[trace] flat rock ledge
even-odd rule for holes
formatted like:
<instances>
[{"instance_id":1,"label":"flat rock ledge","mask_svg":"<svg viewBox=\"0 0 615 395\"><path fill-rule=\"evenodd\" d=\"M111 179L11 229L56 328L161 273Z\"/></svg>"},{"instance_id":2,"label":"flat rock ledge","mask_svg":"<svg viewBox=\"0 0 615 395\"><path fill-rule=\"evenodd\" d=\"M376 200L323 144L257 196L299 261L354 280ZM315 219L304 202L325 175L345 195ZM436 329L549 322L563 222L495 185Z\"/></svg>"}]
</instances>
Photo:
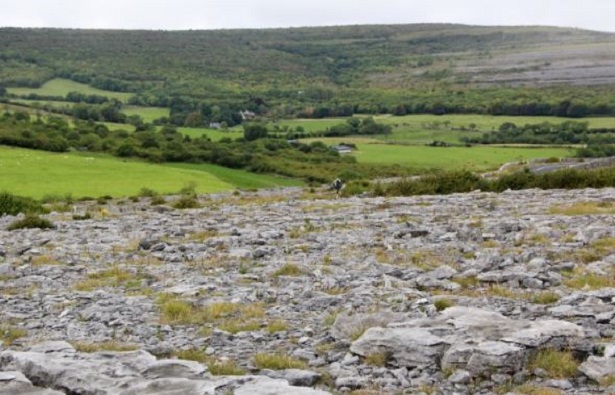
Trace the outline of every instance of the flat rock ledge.
<instances>
[{"instance_id":1,"label":"flat rock ledge","mask_svg":"<svg viewBox=\"0 0 615 395\"><path fill-rule=\"evenodd\" d=\"M61 342L37 345L37 349L45 348L48 352L18 351L3 351L0 355L0 394L15 395L46 395L69 394L92 395L135 395L148 394L167 395L176 394L195 395L242 394L285 395L324 395L330 392L291 386L287 380L269 378L265 376L211 376L204 365L196 362L180 360L160 360L145 351L117 352L78 353L70 344Z\"/></svg>"}]
</instances>

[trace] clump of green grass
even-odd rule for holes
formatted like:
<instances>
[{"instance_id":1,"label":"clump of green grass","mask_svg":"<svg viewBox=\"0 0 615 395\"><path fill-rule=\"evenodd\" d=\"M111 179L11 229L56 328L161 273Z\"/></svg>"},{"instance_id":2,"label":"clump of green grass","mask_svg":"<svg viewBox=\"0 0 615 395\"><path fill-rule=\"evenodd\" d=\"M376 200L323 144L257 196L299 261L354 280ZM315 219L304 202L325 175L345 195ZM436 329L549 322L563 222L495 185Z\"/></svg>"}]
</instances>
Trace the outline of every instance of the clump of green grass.
<instances>
[{"instance_id":1,"label":"clump of green grass","mask_svg":"<svg viewBox=\"0 0 615 395\"><path fill-rule=\"evenodd\" d=\"M139 346L134 344L130 344L113 341L108 341L104 342L95 343L85 342L78 342L72 343L73 346L77 351L82 352L90 353L102 351L124 352L138 350Z\"/></svg>"},{"instance_id":2,"label":"clump of green grass","mask_svg":"<svg viewBox=\"0 0 615 395\"><path fill-rule=\"evenodd\" d=\"M192 304L174 297L170 297L166 296L159 297L158 301L161 314L161 322L167 324L188 324L196 321L200 321L204 313L195 308Z\"/></svg>"},{"instance_id":3,"label":"clump of green grass","mask_svg":"<svg viewBox=\"0 0 615 395\"><path fill-rule=\"evenodd\" d=\"M479 286L480 282L476 276L470 276L466 277L457 277L452 279L452 281L458 284L463 288L461 289L471 289L476 287Z\"/></svg>"},{"instance_id":4,"label":"clump of green grass","mask_svg":"<svg viewBox=\"0 0 615 395\"><path fill-rule=\"evenodd\" d=\"M434 300L434 305L437 311L442 311L450 307L454 306L454 302L451 300L446 298L442 298L435 301Z\"/></svg>"},{"instance_id":5,"label":"clump of green grass","mask_svg":"<svg viewBox=\"0 0 615 395\"><path fill-rule=\"evenodd\" d=\"M360 326L354 329L349 335L349 340L354 341L360 338L370 327L366 325L360 325Z\"/></svg>"},{"instance_id":6,"label":"clump of green grass","mask_svg":"<svg viewBox=\"0 0 615 395\"><path fill-rule=\"evenodd\" d=\"M173 295L165 294L159 296L158 300L158 304L161 314L161 322L173 325L182 325L210 323L217 326L221 329L232 333L236 333L242 331L260 330L261 324L255 320L263 318L266 313L262 305L257 303L247 305L243 304L227 302L218 302L205 306L196 306Z\"/></svg>"},{"instance_id":7,"label":"clump of green grass","mask_svg":"<svg viewBox=\"0 0 615 395\"><path fill-rule=\"evenodd\" d=\"M385 353L373 353L368 355L367 355L364 360L365 364L380 367L385 367L389 358L389 356Z\"/></svg>"},{"instance_id":8,"label":"clump of green grass","mask_svg":"<svg viewBox=\"0 0 615 395\"><path fill-rule=\"evenodd\" d=\"M0 328L0 339L4 345L7 347L13 344L14 341L20 338L27 337L27 332L25 329L12 326L8 325L2 325Z\"/></svg>"},{"instance_id":9,"label":"clump of green grass","mask_svg":"<svg viewBox=\"0 0 615 395\"><path fill-rule=\"evenodd\" d=\"M575 359L570 351L560 351L552 349L545 349L539 351L530 361L528 366L530 370L538 369L542 369L547 372L548 377L553 378L569 378L576 375L580 363Z\"/></svg>"},{"instance_id":10,"label":"clump of green grass","mask_svg":"<svg viewBox=\"0 0 615 395\"><path fill-rule=\"evenodd\" d=\"M550 291L546 291L538 294L534 296L531 300L533 303L546 305L555 303L559 301L560 297L556 292Z\"/></svg>"},{"instance_id":11,"label":"clump of green grass","mask_svg":"<svg viewBox=\"0 0 615 395\"><path fill-rule=\"evenodd\" d=\"M278 320L273 321L268 324L266 330L271 334L278 332L284 331L288 330L288 324L286 321L278 319Z\"/></svg>"},{"instance_id":12,"label":"clump of green grass","mask_svg":"<svg viewBox=\"0 0 615 395\"><path fill-rule=\"evenodd\" d=\"M331 327L335 322L337 318L338 314L338 312L334 312L326 315L323 320L323 325L325 325L327 327Z\"/></svg>"},{"instance_id":13,"label":"clump of green grass","mask_svg":"<svg viewBox=\"0 0 615 395\"><path fill-rule=\"evenodd\" d=\"M285 276L300 276L305 274L303 270L298 265L291 263L287 263L274 272L273 275L274 277Z\"/></svg>"},{"instance_id":14,"label":"clump of green grass","mask_svg":"<svg viewBox=\"0 0 615 395\"><path fill-rule=\"evenodd\" d=\"M573 274L573 277L568 279L563 282L568 287L576 289L588 288L594 290L604 288L615 287L615 278L612 276L606 276L600 275L593 273L585 273L581 274Z\"/></svg>"},{"instance_id":15,"label":"clump of green grass","mask_svg":"<svg viewBox=\"0 0 615 395\"><path fill-rule=\"evenodd\" d=\"M605 256L615 250L615 237L606 237L604 238L598 239L593 242L588 246L582 249L575 251L573 255L578 262L589 263L601 260Z\"/></svg>"},{"instance_id":16,"label":"clump of green grass","mask_svg":"<svg viewBox=\"0 0 615 395\"><path fill-rule=\"evenodd\" d=\"M261 369L281 370L288 369L307 369L307 363L303 361L284 354L278 353L273 354L263 353L259 353L254 356L254 364L256 368Z\"/></svg>"},{"instance_id":17,"label":"clump of green grass","mask_svg":"<svg viewBox=\"0 0 615 395\"><path fill-rule=\"evenodd\" d=\"M553 206L549 209L549 213L571 216L582 215L605 215L615 214L615 203L611 202L578 202L570 205L561 205Z\"/></svg>"},{"instance_id":18,"label":"clump of green grass","mask_svg":"<svg viewBox=\"0 0 615 395\"><path fill-rule=\"evenodd\" d=\"M139 276L123 269L116 265L109 269L89 274L87 279L77 282L74 286L75 290L88 292L99 288L110 287L119 287L123 286L129 288L136 288L141 285Z\"/></svg>"},{"instance_id":19,"label":"clump of green grass","mask_svg":"<svg viewBox=\"0 0 615 395\"><path fill-rule=\"evenodd\" d=\"M234 376L245 375L246 371L240 367L232 360L228 360L222 361L217 360L207 363L208 370L212 375L219 376Z\"/></svg>"},{"instance_id":20,"label":"clump of green grass","mask_svg":"<svg viewBox=\"0 0 615 395\"><path fill-rule=\"evenodd\" d=\"M32 214L28 214L25 218L12 222L6 229L10 231L20 229L31 229L35 228L44 229L52 229L55 227L52 222L44 218Z\"/></svg>"}]
</instances>

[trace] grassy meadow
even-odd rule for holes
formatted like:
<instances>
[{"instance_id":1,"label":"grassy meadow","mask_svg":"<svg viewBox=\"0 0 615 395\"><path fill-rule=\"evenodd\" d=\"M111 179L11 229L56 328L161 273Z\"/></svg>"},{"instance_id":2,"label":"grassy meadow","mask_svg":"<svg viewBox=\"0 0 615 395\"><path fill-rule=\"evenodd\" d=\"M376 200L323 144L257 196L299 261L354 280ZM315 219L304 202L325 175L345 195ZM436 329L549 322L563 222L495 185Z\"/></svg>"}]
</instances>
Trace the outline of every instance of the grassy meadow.
<instances>
[{"instance_id":1,"label":"grassy meadow","mask_svg":"<svg viewBox=\"0 0 615 395\"><path fill-rule=\"evenodd\" d=\"M432 147L420 145L410 145L384 144L374 139L364 138L351 138L315 138L306 141L321 141L331 145L343 142L356 144L358 149L352 153L360 163L379 164L395 164L421 170L436 169L450 170L459 169L464 169L476 171L495 170L504 163L554 157L569 157L574 154L574 150L569 148L549 147L513 147L491 146L457 147Z\"/></svg>"},{"instance_id":2,"label":"grassy meadow","mask_svg":"<svg viewBox=\"0 0 615 395\"><path fill-rule=\"evenodd\" d=\"M166 194L175 193L188 184L193 182L198 193L208 193L232 190L236 188L253 188L265 186L275 186L277 180L282 185L288 185L289 181L269 176L264 176L223 168L212 165L177 167L160 165L134 161L124 161L110 156L90 153L55 153L0 146L0 191L7 191L15 194L39 199L47 195L63 195L70 194L76 198L87 196L96 197L106 195L117 197L136 195L144 187Z\"/></svg>"},{"instance_id":3,"label":"grassy meadow","mask_svg":"<svg viewBox=\"0 0 615 395\"><path fill-rule=\"evenodd\" d=\"M55 78L45 83L39 88L7 88L8 93L20 96L26 96L30 94L35 94L45 96L65 96L70 92L78 92L87 95L95 95L104 96L117 99L124 102L134 94L131 93L107 91L99 89L67 79Z\"/></svg>"},{"instance_id":4,"label":"grassy meadow","mask_svg":"<svg viewBox=\"0 0 615 395\"><path fill-rule=\"evenodd\" d=\"M589 117L576 119L548 116L498 116L488 115L466 114L436 115L426 114L399 116L386 115L374 117L377 121L399 127L406 127L419 128L429 124L438 124L443 125L447 121L452 128L469 128L470 124L475 124L477 129L483 131L497 130L501 124L508 122L514 123L519 126L527 124L536 124L547 122L554 124L560 124L567 121L588 122L590 128L615 128L615 117Z\"/></svg>"},{"instance_id":5,"label":"grassy meadow","mask_svg":"<svg viewBox=\"0 0 615 395\"><path fill-rule=\"evenodd\" d=\"M168 118L170 115L170 111L168 108L150 107L130 106L122 108L121 112L128 116L137 115L141 117L145 123L150 123L157 119L165 117Z\"/></svg>"},{"instance_id":6,"label":"grassy meadow","mask_svg":"<svg viewBox=\"0 0 615 395\"><path fill-rule=\"evenodd\" d=\"M294 179L286 178L274 176L257 174L242 170L231 169L211 164L172 163L168 163L163 166L181 169L185 169L205 172L214 176L223 181L231 184L240 189L249 189L268 188L292 186L304 186L304 182Z\"/></svg>"}]
</instances>

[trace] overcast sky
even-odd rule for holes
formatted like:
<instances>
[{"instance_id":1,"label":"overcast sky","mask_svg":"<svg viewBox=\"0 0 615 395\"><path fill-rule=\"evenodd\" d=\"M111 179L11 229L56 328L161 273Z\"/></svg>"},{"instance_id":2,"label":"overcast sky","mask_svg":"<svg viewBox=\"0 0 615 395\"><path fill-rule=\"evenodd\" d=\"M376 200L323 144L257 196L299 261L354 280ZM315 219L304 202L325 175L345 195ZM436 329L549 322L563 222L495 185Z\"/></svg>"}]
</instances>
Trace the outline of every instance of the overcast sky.
<instances>
[{"instance_id":1,"label":"overcast sky","mask_svg":"<svg viewBox=\"0 0 615 395\"><path fill-rule=\"evenodd\" d=\"M161 29L168 30L191 29L250 28L362 24L385 24L442 22L487 25L541 25L575 27L615 32L615 0L380 0L255 0L251 1L221 0L17 0L4 2L0 7L0 26L144 29Z\"/></svg>"}]
</instances>

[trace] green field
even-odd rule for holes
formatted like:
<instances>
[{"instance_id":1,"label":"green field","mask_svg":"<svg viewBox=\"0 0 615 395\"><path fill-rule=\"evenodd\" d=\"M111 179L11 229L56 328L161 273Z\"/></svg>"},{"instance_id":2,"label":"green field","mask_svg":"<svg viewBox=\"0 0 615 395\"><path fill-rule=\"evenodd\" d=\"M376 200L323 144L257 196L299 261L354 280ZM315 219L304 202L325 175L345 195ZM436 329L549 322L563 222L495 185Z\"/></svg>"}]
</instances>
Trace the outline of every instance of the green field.
<instances>
[{"instance_id":1,"label":"green field","mask_svg":"<svg viewBox=\"0 0 615 395\"><path fill-rule=\"evenodd\" d=\"M163 166L166 166L181 169L185 169L201 171L211 174L221 180L229 183L240 189L247 189L268 188L292 186L302 186L306 184L298 180L273 176L257 174L242 170L231 169L210 164L169 163Z\"/></svg>"},{"instance_id":2,"label":"green field","mask_svg":"<svg viewBox=\"0 0 615 395\"><path fill-rule=\"evenodd\" d=\"M124 161L110 156L90 153L64 153L60 154L0 146L0 190L35 198L41 198L47 195L63 195L70 194L75 198L87 196L96 197L106 195L117 197L136 195L144 186L161 193L175 193L189 183L194 183L199 194L232 190L238 187L243 188L267 187L279 185L288 185L290 181L269 176L256 175L210 165L176 166L166 166L133 161Z\"/></svg>"},{"instance_id":3,"label":"green field","mask_svg":"<svg viewBox=\"0 0 615 395\"><path fill-rule=\"evenodd\" d=\"M378 122L393 126L392 134L387 135L369 136L369 138L384 141L388 143L397 143L421 145L429 144L435 140L442 141L452 144L460 144L460 137L478 137L487 132L498 129L503 123L510 122L520 126L527 124L536 124L546 122L554 124L560 124L567 121L588 122L591 128L615 128L615 117L592 117L577 119L544 116L536 117L521 116L517 117L509 116L469 115L445 115L439 116L428 114L402 116L380 115L373 118ZM300 125L307 132L325 131L327 128L347 122L345 118L328 118L326 119L306 119L284 120L269 124L269 129L275 131L276 126L281 130L286 126L293 130ZM470 125L474 125L471 131Z\"/></svg>"},{"instance_id":4,"label":"green field","mask_svg":"<svg viewBox=\"0 0 615 395\"><path fill-rule=\"evenodd\" d=\"M450 170L463 168L469 170L478 171L493 170L505 163L542 158L560 157L571 157L574 153L574 149L565 147L517 146L485 146L463 147L432 147L421 145L414 145L384 144L373 138L349 137L345 138L316 138L303 140L306 142L321 141L328 145L335 145L341 143L354 143L358 149L352 153L360 163L379 164L398 164L419 170L436 169Z\"/></svg>"},{"instance_id":5,"label":"green field","mask_svg":"<svg viewBox=\"0 0 615 395\"><path fill-rule=\"evenodd\" d=\"M7 88L8 93L23 96L34 94L45 96L65 96L70 92L78 92L87 95L99 95L117 99L124 102L134 94L130 93L107 91L91 87L91 86L65 79L57 78L47 82L40 88Z\"/></svg>"},{"instance_id":6,"label":"green field","mask_svg":"<svg viewBox=\"0 0 615 395\"><path fill-rule=\"evenodd\" d=\"M121 112L129 116L133 115L137 115L141 117L145 123L150 123L157 119L165 117L168 118L170 115L170 111L168 108L150 107L128 106L129 107L122 108Z\"/></svg>"},{"instance_id":7,"label":"green field","mask_svg":"<svg viewBox=\"0 0 615 395\"><path fill-rule=\"evenodd\" d=\"M359 162L377 164L398 164L418 169L427 169L434 168L447 170L462 169L477 171L491 170L497 168L504 163L531 159L555 157L567 157L573 154L572 150L564 148L512 148L481 146L468 148L464 147L441 147L407 146L380 144L359 144L358 149L354 154Z\"/></svg>"},{"instance_id":8,"label":"green field","mask_svg":"<svg viewBox=\"0 0 615 395\"><path fill-rule=\"evenodd\" d=\"M497 130L501 124L508 122L514 123L519 126L527 124L537 124L545 122L556 124L560 124L567 121L588 122L590 128L615 128L615 117L604 117L568 118L545 116L501 116L465 114L443 115L420 114L418 115L395 116L387 115L374 117L377 121L396 126L396 128L423 128L425 125L438 123L443 128L445 122L449 122L451 128L469 128L470 124L475 124L477 130L486 131Z\"/></svg>"}]
</instances>

